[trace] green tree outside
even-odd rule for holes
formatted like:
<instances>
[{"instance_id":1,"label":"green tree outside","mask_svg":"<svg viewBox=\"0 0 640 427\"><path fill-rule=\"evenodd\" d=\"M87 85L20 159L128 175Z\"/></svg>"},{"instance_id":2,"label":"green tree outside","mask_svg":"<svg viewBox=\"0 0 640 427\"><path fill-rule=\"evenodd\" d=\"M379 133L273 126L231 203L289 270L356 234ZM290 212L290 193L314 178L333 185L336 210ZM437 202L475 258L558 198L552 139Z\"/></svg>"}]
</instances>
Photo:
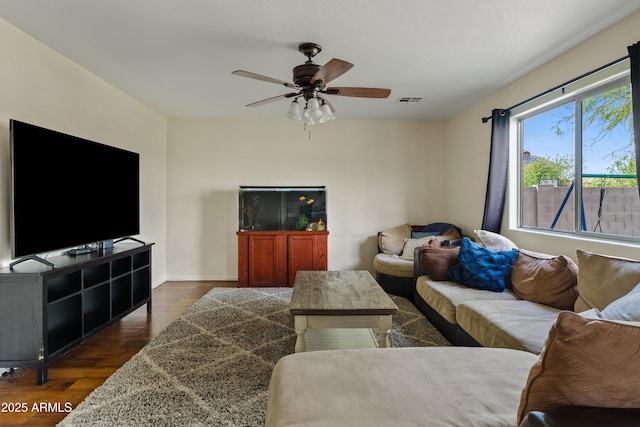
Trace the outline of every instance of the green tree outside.
<instances>
[{"instance_id":1,"label":"green tree outside","mask_svg":"<svg viewBox=\"0 0 640 427\"><path fill-rule=\"evenodd\" d=\"M523 167L523 185L527 187L538 185L543 180L557 180L558 186L569 186L573 180L573 159L568 155L561 156L557 155L555 159L550 159L543 157L538 157L527 163Z\"/></svg>"}]
</instances>

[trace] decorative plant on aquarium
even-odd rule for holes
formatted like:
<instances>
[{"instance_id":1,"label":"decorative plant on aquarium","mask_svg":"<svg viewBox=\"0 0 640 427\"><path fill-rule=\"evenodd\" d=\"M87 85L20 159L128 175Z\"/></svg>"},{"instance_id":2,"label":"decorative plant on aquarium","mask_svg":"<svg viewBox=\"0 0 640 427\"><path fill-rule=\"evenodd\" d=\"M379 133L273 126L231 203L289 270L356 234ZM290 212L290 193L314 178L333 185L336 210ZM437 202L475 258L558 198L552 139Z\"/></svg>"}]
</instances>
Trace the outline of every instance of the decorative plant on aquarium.
<instances>
[{"instance_id":1,"label":"decorative plant on aquarium","mask_svg":"<svg viewBox=\"0 0 640 427\"><path fill-rule=\"evenodd\" d=\"M297 219L296 224L296 230L306 230L309 223L309 219L311 218L312 206L315 201L312 197L308 199L305 195L300 195L299 200L302 204L300 208L300 214Z\"/></svg>"},{"instance_id":2,"label":"decorative plant on aquarium","mask_svg":"<svg viewBox=\"0 0 640 427\"><path fill-rule=\"evenodd\" d=\"M297 217L296 228L298 230L306 230L309 221L307 216L304 213Z\"/></svg>"}]
</instances>

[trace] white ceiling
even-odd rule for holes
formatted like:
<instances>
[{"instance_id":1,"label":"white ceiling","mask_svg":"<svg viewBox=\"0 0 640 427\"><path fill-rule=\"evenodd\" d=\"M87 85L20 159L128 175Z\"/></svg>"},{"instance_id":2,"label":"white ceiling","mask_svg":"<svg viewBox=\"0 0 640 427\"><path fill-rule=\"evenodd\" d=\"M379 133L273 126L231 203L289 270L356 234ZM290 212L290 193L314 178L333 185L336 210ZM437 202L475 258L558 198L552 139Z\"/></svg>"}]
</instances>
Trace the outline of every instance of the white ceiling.
<instances>
[{"instance_id":1,"label":"white ceiling","mask_svg":"<svg viewBox=\"0 0 640 427\"><path fill-rule=\"evenodd\" d=\"M309 41L320 44L323 50L314 60L321 65L335 57L354 63L355 67L329 85L391 88L389 99L367 99L330 96L338 118L379 118L436 119L446 117L524 74L640 8L640 0L317 0L0 0L0 17L157 111L171 117L284 117L289 101L283 100L258 107L243 107L249 103L291 91L275 84L233 76L230 71L241 69L287 81L291 81L291 69L306 60L297 50L298 43ZM423 97L422 102L412 105L401 105L395 102L399 97Z\"/></svg>"}]
</instances>

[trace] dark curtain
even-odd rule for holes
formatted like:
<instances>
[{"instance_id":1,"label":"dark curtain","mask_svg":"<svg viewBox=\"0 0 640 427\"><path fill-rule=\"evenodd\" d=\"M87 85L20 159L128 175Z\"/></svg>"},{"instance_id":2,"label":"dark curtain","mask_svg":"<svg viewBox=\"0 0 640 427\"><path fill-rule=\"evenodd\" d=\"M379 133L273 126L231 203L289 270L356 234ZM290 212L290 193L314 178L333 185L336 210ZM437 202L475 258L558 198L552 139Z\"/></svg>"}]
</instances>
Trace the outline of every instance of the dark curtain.
<instances>
[{"instance_id":1,"label":"dark curtain","mask_svg":"<svg viewBox=\"0 0 640 427\"><path fill-rule=\"evenodd\" d=\"M630 67L632 94L632 119L634 135L635 152L636 160L636 175L638 178L639 186L639 195L640 193L640 42L628 47L630 62Z\"/></svg>"},{"instance_id":2,"label":"dark curtain","mask_svg":"<svg viewBox=\"0 0 640 427\"><path fill-rule=\"evenodd\" d=\"M482 229L498 233L500 232L505 202L508 173L509 141L509 111L494 109L492 112L492 121L491 144L489 171L486 193L484 214L483 218Z\"/></svg>"}]
</instances>

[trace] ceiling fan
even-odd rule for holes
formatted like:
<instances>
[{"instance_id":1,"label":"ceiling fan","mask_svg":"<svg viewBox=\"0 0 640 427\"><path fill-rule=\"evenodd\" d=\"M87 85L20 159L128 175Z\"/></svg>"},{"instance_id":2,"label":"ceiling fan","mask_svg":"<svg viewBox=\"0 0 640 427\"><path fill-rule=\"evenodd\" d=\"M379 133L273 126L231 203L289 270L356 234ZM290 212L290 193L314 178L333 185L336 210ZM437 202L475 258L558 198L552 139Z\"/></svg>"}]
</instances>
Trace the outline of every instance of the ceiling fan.
<instances>
[{"instance_id":1,"label":"ceiling fan","mask_svg":"<svg viewBox=\"0 0 640 427\"><path fill-rule=\"evenodd\" d=\"M324 95L331 95L370 98L388 98L391 89L359 87L327 87L328 83L350 70L354 65L346 61L334 58L327 62L324 66L314 63L312 59L321 51L321 46L314 43L301 43L298 49L307 58L306 62L293 68L293 83L270 77L242 70L232 71L233 75L279 84L295 91L248 104L246 106L255 107L283 99L294 98L290 106L287 116L288 118L308 124L321 123L335 119L333 113L336 111ZM304 107L298 102L299 98L304 100Z\"/></svg>"}]
</instances>

